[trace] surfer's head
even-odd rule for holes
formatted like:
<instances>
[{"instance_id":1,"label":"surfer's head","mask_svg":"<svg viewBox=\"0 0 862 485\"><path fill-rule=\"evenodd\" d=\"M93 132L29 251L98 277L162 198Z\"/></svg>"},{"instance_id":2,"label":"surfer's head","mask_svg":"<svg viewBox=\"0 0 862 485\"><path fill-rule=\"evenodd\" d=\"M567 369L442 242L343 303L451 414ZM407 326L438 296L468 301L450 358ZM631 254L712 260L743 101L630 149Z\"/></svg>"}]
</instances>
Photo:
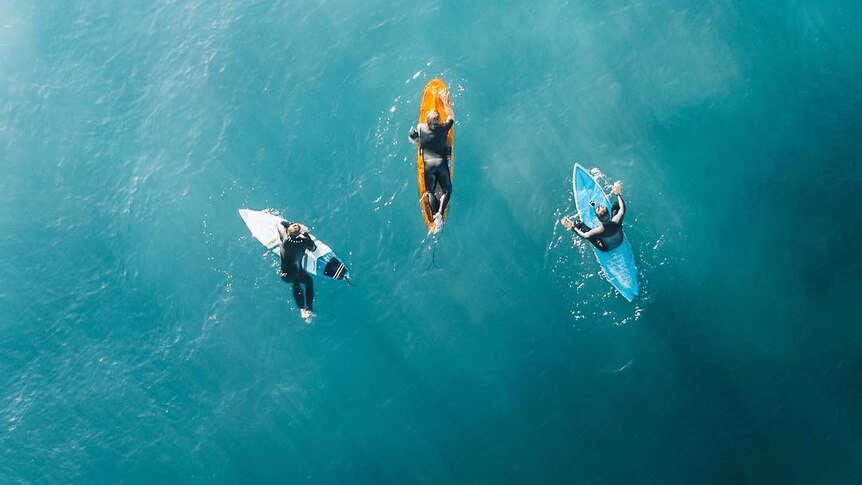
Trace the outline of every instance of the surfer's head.
<instances>
[{"instance_id":1,"label":"surfer's head","mask_svg":"<svg viewBox=\"0 0 862 485\"><path fill-rule=\"evenodd\" d=\"M429 126L435 126L439 124L440 117L439 113L435 110L431 109L426 115L426 121Z\"/></svg>"},{"instance_id":2,"label":"surfer's head","mask_svg":"<svg viewBox=\"0 0 862 485\"><path fill-rule=\"evenodd\" d=\"M297 236L301 232L301 228L300 224L296 223L289 223L286 221L282 221L282 226L285 227L289 236L293 237Z\"/></svg>"},{"instance_id":3,"label":"surfer's head","mask_svg":"<svg viewBox=\"0 0 862 485\"><path fill-rule=\"evenodd\" d=\"M609 219L608 211L606 207L603 205L599 205L596 209L596 214L598 218L601 222L607 222Z\"/></svg>"}]
</instances>

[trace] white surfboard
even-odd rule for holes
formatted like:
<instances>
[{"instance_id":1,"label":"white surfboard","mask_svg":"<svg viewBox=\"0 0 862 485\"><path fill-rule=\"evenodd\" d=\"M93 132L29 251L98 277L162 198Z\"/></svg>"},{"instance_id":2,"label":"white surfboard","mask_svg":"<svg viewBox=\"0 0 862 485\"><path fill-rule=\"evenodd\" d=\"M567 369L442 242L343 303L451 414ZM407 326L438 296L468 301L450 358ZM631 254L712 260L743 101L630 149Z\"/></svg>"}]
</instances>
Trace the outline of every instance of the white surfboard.
<instances>
[{"instance_id":1,"label":"white surfboard","mask_svg":"<svg viewBox=\"0 0 862 485\"><path fill-rule=\"evenodd\" d=\"M317 248L314 252L306 250L303 259L303 267L308 273L337 280L344 279L349 281L349 272L347 268L331 249L328 245L319 240L314 235L309 234ZM279 255L280 241L278 227L285 219L269 212L244 209L240 209L239 214L254 237L265 247L276 255Z\"/></svg>"}]
</instances>

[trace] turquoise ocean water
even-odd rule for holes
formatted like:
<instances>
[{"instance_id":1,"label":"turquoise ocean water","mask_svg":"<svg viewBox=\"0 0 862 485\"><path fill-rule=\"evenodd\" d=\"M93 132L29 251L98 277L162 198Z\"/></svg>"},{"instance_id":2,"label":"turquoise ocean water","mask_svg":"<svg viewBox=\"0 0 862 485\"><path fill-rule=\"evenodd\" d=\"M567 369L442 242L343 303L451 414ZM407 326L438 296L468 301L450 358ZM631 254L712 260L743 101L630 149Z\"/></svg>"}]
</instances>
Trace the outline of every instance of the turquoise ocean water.
<instances>
[{"instance_id":1,"label":"turquoise ocean water","mask_svg":"<svg viewBox=\"0 0 862 485\"><path fill-rule=\"evenodd\" d=\"M788 483L858 483L862 470L862 331L859 322L862 161L862 5L848 1L578 1L512 2L262 1L2 1L0 14L0 482L7 483ZM626 229L640 267L641 299L627 304L602 278L592 253L554 222L572 210L570 171L575 161L602 170L604 184L622 179L629 208ZM356 287L318 280L315 324L301 323L286 286L236 214L242 207L271 208L307 224L348 262ZM455 185L449 222L435 249L427 239L418 208L413 148L406 140L425 82L439 75L452 86L456 112Z\"/></svg>"}]
</instances>

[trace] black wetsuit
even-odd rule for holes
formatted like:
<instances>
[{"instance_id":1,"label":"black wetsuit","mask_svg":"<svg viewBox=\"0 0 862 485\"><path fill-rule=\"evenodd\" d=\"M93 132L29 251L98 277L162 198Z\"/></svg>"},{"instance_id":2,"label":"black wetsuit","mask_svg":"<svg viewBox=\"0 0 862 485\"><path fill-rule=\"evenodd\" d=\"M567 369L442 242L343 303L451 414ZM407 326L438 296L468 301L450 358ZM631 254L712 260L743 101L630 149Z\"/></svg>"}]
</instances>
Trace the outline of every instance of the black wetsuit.
<instances>
[{"instance_id":1,"label":"black wetsuit","mask_svg":"<svg viewBox=\"0 0 862 485\"><path fill-rule=\"evenodd\" d=\"M302 259L306 250L315 251L317 247L307 233L293 237L288 235L281 244L281 265L280 272L281 278L284 282L293 284L292 290L295 301L299 308L313 311L314 288L312 278L302 267ZM301 285L306 285L304 293Z\"/></svg>"},{"instance_id":2,"label":"black wetsuit","mask_svg":"<svg viewBox=\"0 0 862 485\"><path fill-rule=\"evenodd\" d=\"M600 221L604 229L602 233L592 236L588 239L595 247L602 251L610 251L620 246L624 240L622 225L625 214L624 212L618 224L611 219L619 212L620 208L619 202L615 201L612 206L611 216L604 221ZM587 232L590 230L582 221L576 221L575 225L580 231Z\"/></svg>"},{"instance_id":3,"label":"black wetsuit","mask_svg":"<svg viewBox=\"0 0 862 485\"><path fill-rule=\"evenodd\" d=\"M452 187L449 169L449 160L450 152L447 144L448 134L454 123L453 118L447 118L446 122L439 124L433 128L424 128L414 127L409 135L412 140L418 141L424 161L424 174L426 190L429 195L429 202L433 211L442 213L448 204L451 195ZM442 193L439 203L434 194L435 183L439 183Z\"/></svg>"}]
</instances>

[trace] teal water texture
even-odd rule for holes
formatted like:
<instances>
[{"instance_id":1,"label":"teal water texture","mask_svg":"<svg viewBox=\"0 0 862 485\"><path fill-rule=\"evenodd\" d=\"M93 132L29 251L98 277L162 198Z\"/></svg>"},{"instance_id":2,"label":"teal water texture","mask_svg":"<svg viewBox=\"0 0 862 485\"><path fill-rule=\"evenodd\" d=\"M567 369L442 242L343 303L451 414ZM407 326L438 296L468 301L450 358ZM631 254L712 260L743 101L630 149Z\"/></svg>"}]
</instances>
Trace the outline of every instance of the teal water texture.
<instances>
[{"instance_id":1,"label":"teal water texture","mask_svg":"<svg viewBox=\"0 0 862 485\"><path fill-rule=\"evenodd\" d=\"M142 2L5 0L0 6L0 479L3 483L806 483L854 483L862 474L862 340L859 326L862 158L862 5L848 1L547 1L543 2L165 1ZM592 253L555 222L573 209L569 178L575 161L602 170L604 183L622 180L629 207L627 230L640 269L641 299L628 304L602 279ZM288 289L237 216L241 207L270 208L306 223L348 261L356 287L318 280L315 324L301 323ZM451 85L456 105L455 185L450 219L435 249L426 237L418 206L413 149L406 139L425 82L439 75Z\"/></svg>"}]
</instances>

